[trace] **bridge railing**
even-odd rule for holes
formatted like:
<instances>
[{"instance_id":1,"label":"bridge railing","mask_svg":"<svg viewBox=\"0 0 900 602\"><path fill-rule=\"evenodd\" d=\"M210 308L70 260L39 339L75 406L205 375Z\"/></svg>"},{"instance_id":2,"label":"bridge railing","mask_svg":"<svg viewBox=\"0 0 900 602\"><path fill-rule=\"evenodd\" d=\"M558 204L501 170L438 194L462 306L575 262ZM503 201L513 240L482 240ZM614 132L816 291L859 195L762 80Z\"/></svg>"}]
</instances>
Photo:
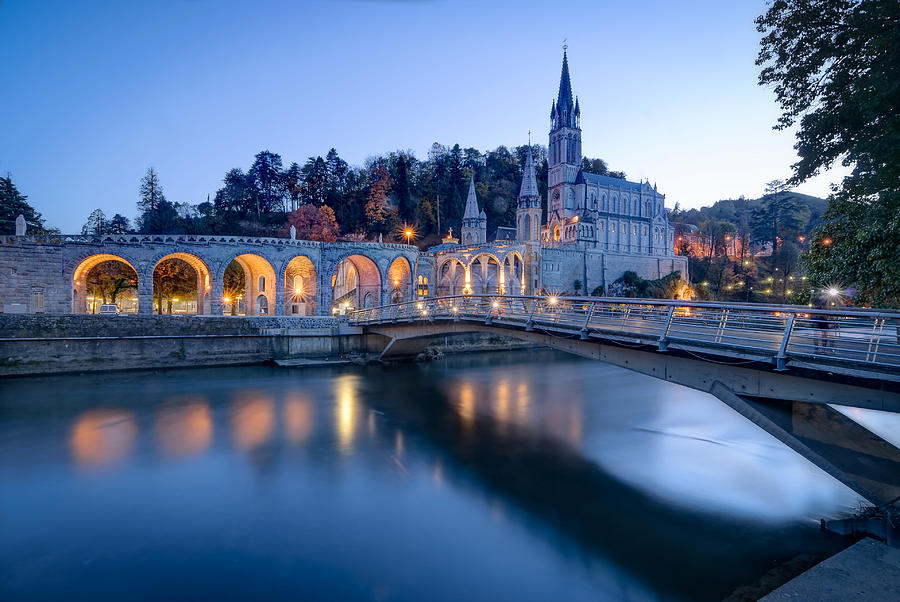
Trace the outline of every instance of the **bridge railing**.
<instances>
[{"instance_id":1,"label":"bridge railing","mask_svg":"<svg viewBox=\"0 0 900 602\"><path fill-rule=\"evenodd\" d=\"M781 369L790 361L841 362L900 371L900 312L847 308L826 310L811 307L610 298L488 295L459 295L426 299L352 311L351 322L359 325L427 320L462 320L522 326L526 329L584 338L601 337L624 342L656 345L661 350L672 348L728 350L732 355L771 359Z\"/></svg>"}]
</instances>

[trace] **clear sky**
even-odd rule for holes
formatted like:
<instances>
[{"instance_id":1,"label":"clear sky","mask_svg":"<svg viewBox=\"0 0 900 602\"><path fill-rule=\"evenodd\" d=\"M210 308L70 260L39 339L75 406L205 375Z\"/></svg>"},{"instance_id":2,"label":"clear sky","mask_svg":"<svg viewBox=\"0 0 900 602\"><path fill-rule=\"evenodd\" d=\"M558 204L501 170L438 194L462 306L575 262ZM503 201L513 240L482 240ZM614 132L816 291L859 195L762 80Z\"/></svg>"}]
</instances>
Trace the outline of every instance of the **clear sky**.
<instances>
[{"instance_id":1,"label":"clear sky","mask_svg":"<svg viewBox=\"0 0 900 602\"><path fill-rule=\"evenodd\" d=\"M536 141L547 144L550 105L558 87L563 39L567 40L573 87L581 102L584 155L602 158L633 180L649 177L667 197L667 205L701 206L722 198L761 195L765 181L786 177L795 158L793 133L771 130L779 113L771 90L758 87L755 60L759 37L752 20L765 9L764 0L688 1L655 0L562 2L435 0L322 0L318 2L195 0L128 2L0 0L0 173L12 172L14 182L52 226L77 233L92 209L134 217L139 181L149 165L156 167L169 200L196 203L215 193L229 167L248 168L256 152L266 149L281 154L286 165L335 148L353 165L369 156L407 148L423 159L433 141L486 149L526 143L529 129ZM800 187L799 191L825 197L834 172Z\"/></svg>"}]
</instances>

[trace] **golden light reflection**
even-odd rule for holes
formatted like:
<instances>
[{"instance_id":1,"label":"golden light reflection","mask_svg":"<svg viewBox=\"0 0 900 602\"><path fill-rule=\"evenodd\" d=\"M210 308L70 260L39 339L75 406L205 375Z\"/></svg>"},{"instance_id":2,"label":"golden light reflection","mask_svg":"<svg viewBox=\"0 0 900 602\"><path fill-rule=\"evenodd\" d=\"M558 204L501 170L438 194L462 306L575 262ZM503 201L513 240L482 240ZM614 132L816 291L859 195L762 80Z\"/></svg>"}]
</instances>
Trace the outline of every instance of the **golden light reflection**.
<instances>
[{"instance_id":1,"label":"golden light reflection","mask_svg":"<svg viewBox=\"0 0 900 602\"><path fill-rule=\"evenodd\" d=\"M459 415L465 427L471 428L474 423L475 415L475 394L473 385L469 382L462 382L460 392Z\"/></svg>"},{"instance_id":2,"label":"golden light reflection","mask_svg":"<svg viewBox=\"0 0 900 602\"><path fill-rule=\"evenodd\" d=\"M284 419L286 435L289 441L296 444L302 444L306 442L313 431L314 423L314 406L312 401L306 393L292 393L285 402L284 409Z\"/></svg>"},{"instance_id":3,"label":"golden light reflection","mask_svg":"<svg viewBox=\"0 0 900 602\"><path fill-rule=\"evenodd\" d=\"M70 438L70 446L76 462L82 466L91 467L109 466L126 458L132 451L137 434L137 427L132 413L123 410L105 409L85 412L75 421Z\"/></svg>"},{"instance_id":4,"label":"golden light reflection","mask_svg":"<svg viewBox=\"0 0 900 602\"><path fill-rule=\"evenodd\" d=\"M235 446L242 450L251 450L268 441L272 434L274 423L274 405L272 400L257 393L242 397L236 400L232 407L232 434Z\"/></svg>"},{"instance_id":5,"label":"golden light reflection","mask_svg":"<svg viewBox=\"0 0 900 602\"><path fill-rule=\"evenodd\" d=\"M198 400L181 405L166 405L160 409L155 422L155 434L160 446L165 453L171 456L189 456L203 451L209 446L212 440L213 425L209 405L203 401Z\"/></svg>"},{"instance_id":6,"label":"golden light reflection","mask_svg":"<svg viewBox=\"0 0 900 602\"><path fill-rule=\"evenodd\" d=\"M356 385L356 379L348 374L338 378L335 385L337 402L335 420L336 424L338 448L341 452L346 453L352 451L355 434L358 408Z\"/></svg>"},{"instance_id":7,"label":"golden light reflection","mask_svg":"<svg viewBox=\"0 0 900 602\"><path fill-rule=\"evenodd\" d=\"M531 402L530 397L530 391L529 382L523 381L518 384L516 394L516 410L519 417L523 422L527 421Z\"/></svg>"},{"instance_id":8,"label":"golden light reflection","mask_svg":"<svg viewBox=\"0 0 900 602\"><path fill-rule=\"evenodd\" d=\"M398 430L395 434L395 453L398 457L403 455L405 450L405 445L403 432Z\"/></svg>"},{"instance_id":9,"label":"golden light reflection","mask_svg":"<svg viewBox=\"0 0 900 602\"><path fill-rule=\"evenodd\" d=\"M506 378L497 383L495 394L495 415L499 426L503 431L508 424L510 419L509 381Z\"/></svg>"}]
</instances>

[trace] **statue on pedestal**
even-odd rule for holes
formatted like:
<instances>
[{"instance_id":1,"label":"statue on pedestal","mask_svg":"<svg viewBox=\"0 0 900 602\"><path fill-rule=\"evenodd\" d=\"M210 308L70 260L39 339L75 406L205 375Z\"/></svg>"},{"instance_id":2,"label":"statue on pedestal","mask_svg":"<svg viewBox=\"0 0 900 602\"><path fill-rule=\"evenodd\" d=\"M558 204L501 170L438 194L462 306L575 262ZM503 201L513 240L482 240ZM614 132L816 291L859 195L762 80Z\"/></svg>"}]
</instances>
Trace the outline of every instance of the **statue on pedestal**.
<instances>
[{"instance_id":1,"label":"statue on pedestal","mask_svg":"<svg viewBox=\"0 0 900 602\"><path fill-rule=\"evenodd\" d=\"M26 222L24 216L21 214L19 214L15 221L15 236L26 236Z\"/></svg>"},{"instance_id":2,"label":"statue on pedestal","mask_svg":"<svg viewBox=\"0 0 900 602\"><path fill-rule=\"evenodd\" d=\"M293 225L291 225L290 230L290 239L292 240L296 240L296 227Z\"/></svg>"}]
</instances>

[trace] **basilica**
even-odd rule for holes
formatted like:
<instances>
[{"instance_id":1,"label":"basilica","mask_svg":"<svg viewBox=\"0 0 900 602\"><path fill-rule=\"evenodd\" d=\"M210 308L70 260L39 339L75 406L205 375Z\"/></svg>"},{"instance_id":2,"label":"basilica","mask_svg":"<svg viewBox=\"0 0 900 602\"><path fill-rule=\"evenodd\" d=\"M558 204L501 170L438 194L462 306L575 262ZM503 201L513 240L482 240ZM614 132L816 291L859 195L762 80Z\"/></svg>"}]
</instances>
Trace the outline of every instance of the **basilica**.
<instances>
[{"instance_id":1,"label":"basilica","mask_svg":"<svg viewBox=\"0 0 900 602\"><path fill-rule=\"evenodd\" d=\"M548 216L544 216L536 179L533 157L529 148L517 203L516 228L498 228L494 242L486 241L486 214L478 206L474 182L470 182L459 245L445 244L430 250L435 257L438 294L493 293L536 294L541 291L589 294L605 294L609 285L626 271L633 271L646 279L657 279L678 270L687 279L687 260L674 254L674 231L667 218L664 195L648 182L635 182L585 171L582 165L581 108L578 98L573 95L567 55L564 51L558 95L551 105L548 153Z\"/></svg>"}]
</instances>

